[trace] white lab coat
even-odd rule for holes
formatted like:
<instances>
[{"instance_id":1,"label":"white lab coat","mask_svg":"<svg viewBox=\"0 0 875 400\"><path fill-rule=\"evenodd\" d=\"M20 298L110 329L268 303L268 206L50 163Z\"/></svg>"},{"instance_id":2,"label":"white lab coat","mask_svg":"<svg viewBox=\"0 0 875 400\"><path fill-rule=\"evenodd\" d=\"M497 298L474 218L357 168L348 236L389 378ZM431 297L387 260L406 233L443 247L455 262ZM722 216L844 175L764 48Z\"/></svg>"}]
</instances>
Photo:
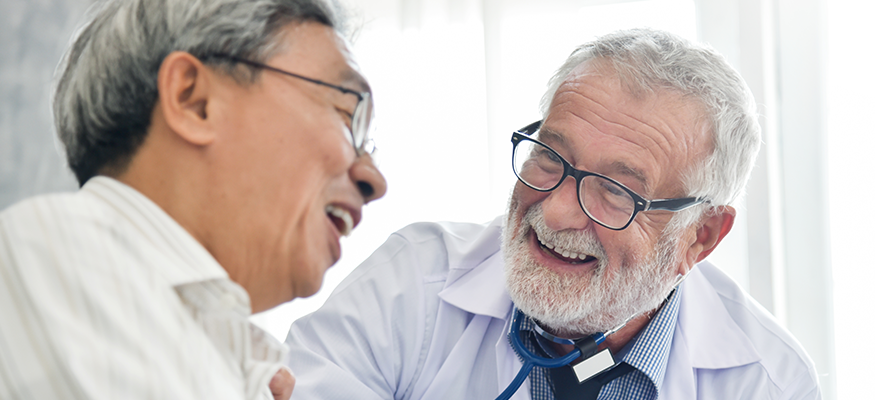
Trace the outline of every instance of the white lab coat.
<instances>
[{"instance_id":1,"label":"white lab coat","mask_svg":"<svg viewBox=\"0 0 875 400\"><path fill-rule=\"evenodd\" d=\"M337 288L320 310L293 323L286 342L291 348L287 361L298 379L292 399L494 399L511 381L522 366L507 340L512 304L504 286L503 263L500 247L502 216L489 224L419 223L397 232ZM820 395L814 365L796 340L734 282L710 263L702 262L693 269L686 280L664 381L658 395L663 399L819 399ZM512 399L531 399L528 379Z\"/></svg>"}]
</instances>

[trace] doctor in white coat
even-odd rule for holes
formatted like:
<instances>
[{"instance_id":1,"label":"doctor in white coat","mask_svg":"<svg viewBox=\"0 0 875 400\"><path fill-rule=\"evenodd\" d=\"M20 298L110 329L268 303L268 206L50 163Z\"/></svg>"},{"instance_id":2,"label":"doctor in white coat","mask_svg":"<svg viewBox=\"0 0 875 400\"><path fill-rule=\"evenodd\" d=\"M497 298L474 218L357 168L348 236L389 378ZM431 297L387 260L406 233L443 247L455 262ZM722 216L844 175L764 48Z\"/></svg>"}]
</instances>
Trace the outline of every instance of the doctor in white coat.
<instances>
[{"instance_id":1,"label":"doctor in white coat","mask_svg":"<svg viewBox=\"0 0 875 400\"><path fill-rule=\"evenodd\" d=\"M730 204L742 194L759 148L760 136L754 100L740 76L713 50L660 31L632 30L606 36L577 48L552 79L542 102L544 119L513 133L513 170L519 179L510 200L507 214L488 224L414 224L396 233L340 285L321 309L293 324L286 342L291 348L287 362L299 378L293 399L494 399L507 388L524 365L510 338L517 334L526 350L542 357L562 357L591 335L608 335L598 349L609 355L612 367L590 379L575 375L573 366L534 369L512 399L820 399L815 366L795 339L728 277L704 259L730 231L736 214ZM515 315L522 321L520 329L511 329ZM579 356L571 365L590 362Z\"/></svg>"}]
</instances>

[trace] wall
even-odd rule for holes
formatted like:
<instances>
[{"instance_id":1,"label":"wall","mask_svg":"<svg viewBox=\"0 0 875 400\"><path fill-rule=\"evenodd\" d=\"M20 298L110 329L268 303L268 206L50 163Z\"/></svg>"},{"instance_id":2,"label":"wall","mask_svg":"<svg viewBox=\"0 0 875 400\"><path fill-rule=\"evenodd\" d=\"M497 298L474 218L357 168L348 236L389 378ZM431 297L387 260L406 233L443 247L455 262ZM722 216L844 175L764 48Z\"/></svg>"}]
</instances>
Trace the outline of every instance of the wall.
<instances>
[{"instance_id":1,"label":"wall","mask_svg":"<svg viewBox=\"0 0 875 400\"><path fill-rule=\"evenodd\" d=\"M54 135L50 104L53 72L72 33L83 16L90 0L3 0L0 16L0 102L0 210L27 196L43 193L75 189L77 185L72 173L68 171L58 143Z\"/></svg>"}]
</instances>

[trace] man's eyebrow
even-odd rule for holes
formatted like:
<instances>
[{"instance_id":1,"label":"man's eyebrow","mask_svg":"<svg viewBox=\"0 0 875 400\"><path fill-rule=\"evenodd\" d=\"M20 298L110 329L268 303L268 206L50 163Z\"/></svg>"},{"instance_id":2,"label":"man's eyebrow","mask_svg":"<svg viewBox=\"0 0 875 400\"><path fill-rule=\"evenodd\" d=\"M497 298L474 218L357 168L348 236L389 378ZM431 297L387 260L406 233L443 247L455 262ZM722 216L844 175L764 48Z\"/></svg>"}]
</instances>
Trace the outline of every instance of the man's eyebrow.
<instances>
[{"instance_id":1,"label":"man's eyebrow","mask_svg":"<svg viewBox=\"0 0 875 400\"><path fill-rule=\"evenodd\" d=\"M341 71L340 77L341 81L345 84L352 84L355 90L362 92L370 93L371 89L368 83L361 74L354 70L349 68L346 68Z\"/></svg>"},{"instance_id":2,"label":"man's eyebrow","mask_svg":"<svg viewBox=\"0 0 875 400\"><path fill-rule=\"evenodd\" d=\"M565 136L548 128L542 126L538 131L536 139L537 139L543 142L549 142L567 149L568 143Z\"/></svg>"},{"instance_id":3,"label":"man's eyebrow","mask_svg":"<svg viewBox=\"0 0 875 400\"><path fill-rule=\"evenodd\" d=\"M638 181L643 185L645 193L649 193L649 184L646 176L641 170L631 166L621 161L616 161L611 164L611 170L621 175L628 176Z\"/></svg>"}]
</instances>

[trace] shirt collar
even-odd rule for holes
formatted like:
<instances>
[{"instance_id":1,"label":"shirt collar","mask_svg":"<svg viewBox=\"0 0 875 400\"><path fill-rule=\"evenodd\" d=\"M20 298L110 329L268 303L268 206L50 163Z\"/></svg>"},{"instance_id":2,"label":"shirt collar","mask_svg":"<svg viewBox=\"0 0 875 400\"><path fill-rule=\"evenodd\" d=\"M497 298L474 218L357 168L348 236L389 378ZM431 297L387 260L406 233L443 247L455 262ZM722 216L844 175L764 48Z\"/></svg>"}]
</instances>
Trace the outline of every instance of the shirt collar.
<instances>
[{"instance_id":1,"label":"shirt collar","mask_svg":"<svg viewBox=\"0 0 875 400\"><path fill-rule=\"evenodd\" d=\"M78 195L96 197L114 209L141 233L141 239L148 241L158 255L171 259L166 263L155 262L153 271L163 277L176 291L184 306L188 308L207 336L216 346L217 350L240 366L245 385L244 389L247 399L263 398L273 375L278 371L287 352L287 347L259 328L251 324L248 319L251 313L249 296L243 287L231 280L225 270L195 238L154 202L133 188L112 178L97 176L87 181Z\"/></svg>"},{"instance_id":2,"label":"shirt collar","mask_svg":"<svg viewBox=\"0 0 875 400\"><path fill-rule=\"evenodd\" d=\"M208 251L196 239L168 214L150 199L135 189L117 180L103 176L96 176L88 180L77 196L93 196L104 202L139 230L143 239L149 241L151 245L158 249L163 256L173 258L173 268L162 268L163 265L155 265L155 272L162 276L174 287L188 283L217 279L228 279L227 273Z\"/></svg>"},{"instance_id":3,"label":"shirt collar","mask_svg":"<svg viewBox=\"0 0 875 400\"><path fill-rule=\"evenodd\" d=\"M656 388L660 388L664 378L672 341L677 321L679 307L684 285L680 284L674 291L663 306L639 334L617 354L617 358L629 364L647 376Z\"/></svg>"},{"instance_id":4,"label":"shirt collar","mask_svg":"<svg viewBox=\"0 0 875 400\"><path fill-rule=\"evenodd\" d=\"M668 300L647 326L637 335L635 339L624 347L615 357L616 362L626 362L642 373L659 389L664 378L673 335L675 329L683 284L679 286L669 297ZM521 332L529 331L534 332L534 322L527 316L523 320L520 328ZM554 358L558 356L548 346L541 346L541 350Z\"/></svg>"}]
</instances>

